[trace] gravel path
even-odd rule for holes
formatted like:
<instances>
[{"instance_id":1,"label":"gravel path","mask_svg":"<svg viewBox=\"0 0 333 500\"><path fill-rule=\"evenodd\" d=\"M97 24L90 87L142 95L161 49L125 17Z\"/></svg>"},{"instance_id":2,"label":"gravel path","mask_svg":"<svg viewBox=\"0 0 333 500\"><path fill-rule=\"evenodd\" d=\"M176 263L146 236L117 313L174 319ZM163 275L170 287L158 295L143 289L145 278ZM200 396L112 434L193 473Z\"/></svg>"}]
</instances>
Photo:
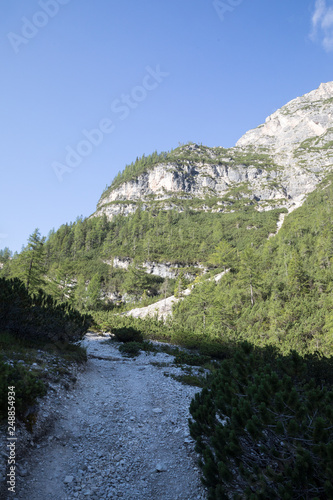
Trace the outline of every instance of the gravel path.
<instances>
[{"instance_id":1,"label":"gravel path","mask_svg":"<svg viewBox=\"0 0 333 500\"><path fill-rule=\"evenodd\" d=\"M74 390L67 393L60 404L60 417L49 435L39 443L39 448L34 448L20 465L27 471L26 477L18 477L16 498L28 500L113 499L122 498L126 500L190 500L206 498L205 491L201 485L194 446L188 432L189 403L198 389L183 385L163 373L181 373L181 369L170 366L173 357L163 353L149 354L143 353L135 359L127 359L122 357L116 347L97 335L89 333L85 341L89 358L86 370L78 374L78 380Z\"/></svg>"}]
</instances>

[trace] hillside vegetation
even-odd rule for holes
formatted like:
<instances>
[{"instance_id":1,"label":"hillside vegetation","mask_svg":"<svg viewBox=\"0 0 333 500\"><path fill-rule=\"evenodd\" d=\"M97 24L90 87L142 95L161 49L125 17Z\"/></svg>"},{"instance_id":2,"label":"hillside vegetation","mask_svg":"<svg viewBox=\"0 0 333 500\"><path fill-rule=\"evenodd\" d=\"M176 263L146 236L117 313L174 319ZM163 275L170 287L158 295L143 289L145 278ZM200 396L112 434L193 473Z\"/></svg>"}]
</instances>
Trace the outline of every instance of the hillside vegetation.
<instances>
[{"instance_id":1,"label":"hillside vegetation","mask_svg":"<svg viewBox=\"0 0 333 500\"><path fill-rule=\"evenodd\" d=\"M110 221L104 216L85 219L79 218L73 223L63 225L56 231L51 232L46 241L35 231L25 249L11 259L4 260L4 268L0 271L4 277L20 277L34 292L41 288L59 300L68 300L82 311L113 307L113 303L107 300L107 296L119 296L119 300L126 294L133 300L139 300L143 296L147 297L171 295L175 287L175 280L164 280L158 276L148 275L141 266L145 262L166 262L194 275L200 271L194 266L199 265L214 267L211 258L219 244L226 242L239 253L251 245L259 247L269 234L274 232L280 213L285 210L272 210L268 212L259 212L251 207L246 207L237 212L227 214L196 211L187 208L185 203L183 211L173 210L158 211L154 209L142 210L139 206L134 214L126 217L121 215L115 217ZM114 257L130 259L133 263L128 271L111 266Z\"/></svg>"},{"instance_id":2,"label":"hillside vegetation","mask_svg":"<svg viewBox=\"0 0 333 500\"><path fill-rule=\"evenodd\" d=\"M333 237L332 223L333 215L333 189L330 178L310 195L302 207L290 214L286 219L278 235L264 242L262 246L252 245L236 256L231 264L232 272L228 273L219 283L209 282L195 288L192 293L176 306L174 321L195 331L205 331L223 338L248 340L259 346L274 345L284 352L294 349L300 353L315 352L331 357L333 350L332 328L333 324L332 278Z\"/></svg>"}]
</instances>

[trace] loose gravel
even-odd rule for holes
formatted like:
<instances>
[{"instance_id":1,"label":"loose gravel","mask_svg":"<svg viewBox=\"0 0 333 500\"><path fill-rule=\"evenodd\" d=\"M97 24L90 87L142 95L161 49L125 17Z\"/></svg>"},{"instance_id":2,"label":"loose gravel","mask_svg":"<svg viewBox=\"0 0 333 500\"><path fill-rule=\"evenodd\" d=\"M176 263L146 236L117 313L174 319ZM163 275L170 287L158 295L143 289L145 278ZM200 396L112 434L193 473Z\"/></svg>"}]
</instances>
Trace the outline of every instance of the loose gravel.
<instances>
[{"instance_id":1,"label":"loose gravel","mask_svg":"<svg viewBox=\"0 0 333 500\"><path fill-rule=\"evenodd\" d=\"M47 413L51 408L58 412L50 431L28 450L18 464L17 488L16 496L11 495L6 498L21 500L123 499L128 500L200 500L206 499L206 492L201 483L194 445L188 430L189 404L198 388L183 385L169 376L182 374L181 368L172 366L173 356L163 353L142 353L135 359L123 358L114 343L110 343L107 338L90 332L84 341L89 357L85 370L77 373L77 382L73 390L63 392L61 398L49 403L49 408L43 409Z\"/></svg>"}]
</instances>

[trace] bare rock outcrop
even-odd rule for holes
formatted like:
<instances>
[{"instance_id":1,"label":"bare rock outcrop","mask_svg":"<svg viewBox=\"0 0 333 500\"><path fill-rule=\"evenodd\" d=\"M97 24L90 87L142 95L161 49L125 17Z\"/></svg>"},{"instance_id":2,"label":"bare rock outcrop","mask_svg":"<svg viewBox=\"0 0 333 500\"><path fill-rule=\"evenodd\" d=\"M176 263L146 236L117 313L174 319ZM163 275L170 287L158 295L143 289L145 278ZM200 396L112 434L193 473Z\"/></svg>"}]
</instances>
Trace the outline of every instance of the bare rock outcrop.
<instances>
[{"instance_id":1,"label":"bare rock outcrop","mask_svg":"<svg viewBox=\"0 0 333 500\"><path fill-rule=\"evenodd\" d=\"M316 188L319 182L332 170L333 122L333 82L320 84L318 89L292 100L267 118L265 123L247 132L231 149L210 148L193 144L183 146L173 151L173 161L160 159L139 175L133 177L107 191L100 199L95 216L105 214L111 219L114 215L121 214L127 215L136 211L139 205L144 210L153 205L160 209L182 208L182 200L193 200L193 207L198 210L227 212L233 210L234 201L241 199L261 210L268 210L279 207L289 208ZM207 203L209 199L215 201Z\"/></svg>"}]
</instances>

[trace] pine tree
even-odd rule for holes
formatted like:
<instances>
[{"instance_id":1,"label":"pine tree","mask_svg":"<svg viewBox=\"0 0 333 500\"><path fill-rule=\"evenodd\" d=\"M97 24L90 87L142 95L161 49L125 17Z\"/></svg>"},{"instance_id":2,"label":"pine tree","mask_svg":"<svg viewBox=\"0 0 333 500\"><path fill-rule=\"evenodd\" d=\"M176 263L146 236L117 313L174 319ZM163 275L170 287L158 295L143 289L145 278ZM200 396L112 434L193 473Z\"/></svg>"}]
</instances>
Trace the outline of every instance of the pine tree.
<instances>
[{"instance_id":1,"label":"pine tree","mask_svg":"<svg viewBox=\"0 0 333 500\"><path fill-rule=\"evenodd\" d=\"M87 288L87 305L88 309L97 309L100 303L101 287L101 278L99 274L95 274L90 281Z\"/></svg>"},{"instance_id":2,"label":"pine tree","mask_svg":"<svg viewBox=\"0 0 333 500\"><path fill-rule=\"evenodd\" d=\"M133 264L128 268L128 272L126 275L124 286L127 292L128 293L134 295L137 301L141 297L143 293L149 286L150 281L149 276L146 272L142 265Z\"/></svg>"},{"instance_id":3,"label":"pine tree","mask_svg":"<svg viewBox=\"0 0 333 500\"><path fill-rule=\"evenodd\" d=\"M75 305L80 309L78 310L83 310L86 306L88 297L86 283L85 277L81 274L77 279L77 283L74 292L74 297Z\"/></svg>"},{"instance_id":4,"label":"pine tree","mask_svg":"<svg viewBox=\"0 0 333 500\"><path fill-rule=\"evenodd\" d=\"M45 250L44 245L45 241L45 237L41 237L39 230L35 228L35 231L29 236L27 245L18 256L13 260L11 274L20 278L24 283L28 291L34 293L36 292L45 285L44 275L46 270L45 261Z\"/></svg>"},{"instance_id":5,"label":"pine tree","mask_svg":"<svg viewBox=\"0 0 333 500\"><path fill-rule=\"evenodd\" d=\"M239 277L241 282L249 289L250 293L251 306L253 307L255 303L255 291L259 283L259 274L258 257L253 248L246 249L242 252L241 257Z\"/></svg>"},{"instance_id":6,"label":"pine tree","mask_svg":"<svg viewBox=\"0 0 333 500\"><path fill-rule=\"evenodd\" d=\"M185 280L183 271L181 271L177 280L174 292L174 296L178 298L182 297L183 295L183 293L186 288L186 282Z\"/></svg>"},{"instance_id":7,"label":"pine tree","mask_svg":"<svg viewBox=\"0 0 333 500\"><path fill-rule=\"evenodd\" d=\"M8 247L3 248L5 249L0 250L0 262L2 263L6 262L12 257L12 253Z\"/></svg>"},{"instance_id":8,"label":"pine tree","mask_svg":"<svg viewBox=\"0 0 333 500\"><path fill-rule=\"evenodd\" d=\"M288 285L291 294L295 294L304 292L306 288L307 282L308 281L307 276L305 272L301 258L298 252L294 251L288 264Z\"/></svg>"},{"instance_id":9,"label":"pine tree","mask_svg":"<svg viewBox=\"0 0 333 500\"><path fill-rule=\"evenodd\" d=\"M235 248L230 245L226 240L222 240L215 249L214 253L209 256L208 262L219 267L223 267L225 272L227 267L232 267L235 262L236 255Z\"/></svg>"},{"instance_id":10,"label":"pine tree","mask_svg":"<svg viewBox=\"0 0 333 500\"><path fill-rule=\"evenodd\" d=\"M166 277L160 289L160 293L164 296L164 299L166 299L169 288L169 279L170 278Z\"/></svg>"}]
</instances>

